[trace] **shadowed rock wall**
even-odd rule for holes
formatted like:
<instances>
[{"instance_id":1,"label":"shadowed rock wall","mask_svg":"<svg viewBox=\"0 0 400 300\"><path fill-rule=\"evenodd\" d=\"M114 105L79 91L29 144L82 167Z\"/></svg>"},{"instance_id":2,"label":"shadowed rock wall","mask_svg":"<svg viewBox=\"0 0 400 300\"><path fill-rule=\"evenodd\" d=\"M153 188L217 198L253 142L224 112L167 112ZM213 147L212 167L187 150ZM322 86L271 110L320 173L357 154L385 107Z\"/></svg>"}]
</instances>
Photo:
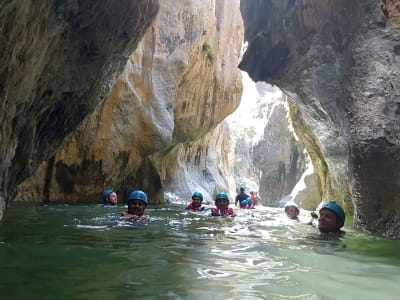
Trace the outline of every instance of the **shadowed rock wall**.
<instances>
[{"instance_id":1,"label":"shadowed rock wall","mask_svg":"<svg viewBox=\"0 0 400 300\"><path fill-rule=\"evenodd\" d=\"M157 13L159 1L146 0L64 1L54 0L32 1L21 1L11 0L0 3L0 129L0 203L8 202L15 194L16 185L34 172L39 163L51 157L59 147L66 136L73 132L87 115L102 101L109 91L116 78L120 74L128 56L132 52Z\"/></svg>"},{"instance_id":2,"label":"shadowed rock wall","mask_svg":"<svg viewBox=\"0 0 400 300\"><path fill-rule=\"evenodd\" d=\"M123 72L104 101L68 141L63 149L57 153L53 161L46 162L35 176L22 185L16 200L35 201L99 202L104 190L111 187L118 191L124 200L131 189L142 189L149 194L151 203L164 203L164 193L172 194L179 198L190 199L191 189L197 186L211 195L216 187L228 191L229 185L227 167L217 167L223 160L211 161L207 167L197 167L199 173L206 172L208 176L198 176L199 180L207 181L214 180L215 184L201 183L193 186L193 173L181 172L184 164L195 165L210 156L209 151L217 150L216 141L210 142L209 132L214 139L224 139L214 133L213 129L238 106L242 90L240 72L237 67L243 35L243 28L239 8L239 1L220 0L216 1L169 1L161 1L160 12L134 52L130 56ZM200 149L194 157L188 149Z\"/></svg>"},{"instance_id":3,"label":"shadowed rock wall","mask_svg":"<svg viewBox=\"0 0 400 300\"><path fill-rule=\"evenodd\" d=\"M399 237L400 227L400 120L398 112L399 78L399 1L377 1L311 0L283 1L265 0L261 1L241 1L241 9L245 25L245 39L250 43L240 67L249 73L253 79L274 83L286 91L295 102L291 108L295 119L296 132L305 143L316 171L324 200L334 199L344 204L350 213L354 203L355 213L354 223L358 228L392 237Z\"/></svg>"}]
</instances>

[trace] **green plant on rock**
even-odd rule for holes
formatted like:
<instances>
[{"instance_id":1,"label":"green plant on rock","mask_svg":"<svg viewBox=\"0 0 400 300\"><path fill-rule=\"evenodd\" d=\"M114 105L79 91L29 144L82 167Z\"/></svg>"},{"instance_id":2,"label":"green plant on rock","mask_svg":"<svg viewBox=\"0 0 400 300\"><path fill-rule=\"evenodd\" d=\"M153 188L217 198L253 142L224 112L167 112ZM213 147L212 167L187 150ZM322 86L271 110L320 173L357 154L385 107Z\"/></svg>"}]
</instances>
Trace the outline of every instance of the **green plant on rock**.
<instances>
[{"instance_id":1,"label":"green plant on rock","mask_svg":"<svg viewBox=\"0 0 400 300\"><path fill-rule=\"evenodd\" d=\"M300 110L298 106L295 102L289 101L289 108L288 117L291 123L295 123L299 116Z\"/></svg>"},{"instance_id":2,"label":"green plant on rock","mask_svg":"<svg viewBox=\"0 0 400 300\"><path fill-rule=\"evenodd\" d=\"M206 51L208 59L211 61L213 61L216 57L215 51L214 50L212 46L213 45L207 44L209 43L204 43L202 49L204 51Z\"/></svg>"}]
</instances>

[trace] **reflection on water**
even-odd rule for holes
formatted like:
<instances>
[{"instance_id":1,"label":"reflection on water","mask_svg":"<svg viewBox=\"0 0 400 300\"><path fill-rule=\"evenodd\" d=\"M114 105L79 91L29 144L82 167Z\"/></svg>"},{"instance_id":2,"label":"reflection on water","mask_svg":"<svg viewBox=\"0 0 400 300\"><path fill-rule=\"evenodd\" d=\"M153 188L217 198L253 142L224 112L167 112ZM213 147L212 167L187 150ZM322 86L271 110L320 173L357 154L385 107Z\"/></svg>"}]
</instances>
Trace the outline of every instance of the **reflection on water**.
<instances>
[{"instance_id":1,"label":"reflection on water","mask_svg":"<svg viewBox=\"0 0 400 300\"><path fill-rule=\"evenodd\" d=\"M15 205L9 209L0 225L0 299L243 299L397 299L400 292L400 262L399 241L391 241L363 235L348 230L343 238L327 240L318 237L316 229L311 226L296 224L284 218L282 209L258 208L254 210L238 210L235 218L208 217L208 213L192 213L184 211L183 207L152 207L145 211L152 217L148 223L134 224L119 222L119 213L127 209L123 207L109 209L98 206L83 206L53 205L45 207L29 205Z\"/></svg>"}]
</instances>

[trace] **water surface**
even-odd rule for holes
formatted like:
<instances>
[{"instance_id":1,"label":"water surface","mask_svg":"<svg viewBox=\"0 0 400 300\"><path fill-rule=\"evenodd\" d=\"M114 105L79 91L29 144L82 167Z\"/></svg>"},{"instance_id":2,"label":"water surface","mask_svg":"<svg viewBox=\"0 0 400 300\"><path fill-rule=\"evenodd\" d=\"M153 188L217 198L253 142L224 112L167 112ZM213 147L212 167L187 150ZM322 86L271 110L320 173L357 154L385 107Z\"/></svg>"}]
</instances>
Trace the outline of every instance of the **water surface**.
<instances>
[{"instance_id":1,"label":"water surface","mask_svg":"<svg viewBox=\"0 0 400 300\"><path fill-rule=\"evenodd\" d=\"M208 211L204 214L188 213L178 206L149 207L146 211L151 217L150 223L133 226L119 221L119 214L127 207L108 208L92 205L54 205L46 206L14 204L6 213L0 225L0 299L237 299L398 299L400 292L400 242L371 237L356 233L347 228L347 233L343 238L326 240L318 237L317 230L312 226L297 224L285 219L282 209L260 208L253 210L237 210L238 216L232 219L208 216Z\"/></svg>"}]
</instances>

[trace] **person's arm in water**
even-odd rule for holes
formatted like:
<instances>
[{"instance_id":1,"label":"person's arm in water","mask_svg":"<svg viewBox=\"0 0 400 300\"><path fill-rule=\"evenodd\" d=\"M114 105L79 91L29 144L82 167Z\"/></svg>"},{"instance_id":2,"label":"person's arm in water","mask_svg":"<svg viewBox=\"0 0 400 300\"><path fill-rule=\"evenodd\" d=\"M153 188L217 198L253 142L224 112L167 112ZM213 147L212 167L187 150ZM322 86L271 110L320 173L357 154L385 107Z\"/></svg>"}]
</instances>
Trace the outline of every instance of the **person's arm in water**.
<instances>
[{"instance_id":1,"label":"person's arm in water","mask_svg":"<svg viewBox=\"0 0 400 300\"><path fill-rule=\"evenodd\" d=\"M150 218L149 215L144 215L146 214L140 215L136 215L130 214L126 212L122 212L124 213L121 213L121 219L128 221L144 221L149 219Z\"/></svg>"},{"instance_id":2,"label":"person's arm in water","mask_svg":"<svg viewBox=\"0 0 400 300\"><path fill-rule=\"evenodd\" d=\"M316 225L315 222L316 221L318 220L318 216L315 212L311 212L310 215L311 215L311 219L307 222L304 222L304 224L309 225Z\"/></svg>"},{"instance_id":3,"label":"person's arm in water","mask_svg":"<svg viewBox=\"0 0 400 300\"><path fill-rule=\"evenodd\" d=\"M220 214L218 210L219 209L213 208L211 210L211 216L220 216Z\"/></svg>"}]
</instances>

